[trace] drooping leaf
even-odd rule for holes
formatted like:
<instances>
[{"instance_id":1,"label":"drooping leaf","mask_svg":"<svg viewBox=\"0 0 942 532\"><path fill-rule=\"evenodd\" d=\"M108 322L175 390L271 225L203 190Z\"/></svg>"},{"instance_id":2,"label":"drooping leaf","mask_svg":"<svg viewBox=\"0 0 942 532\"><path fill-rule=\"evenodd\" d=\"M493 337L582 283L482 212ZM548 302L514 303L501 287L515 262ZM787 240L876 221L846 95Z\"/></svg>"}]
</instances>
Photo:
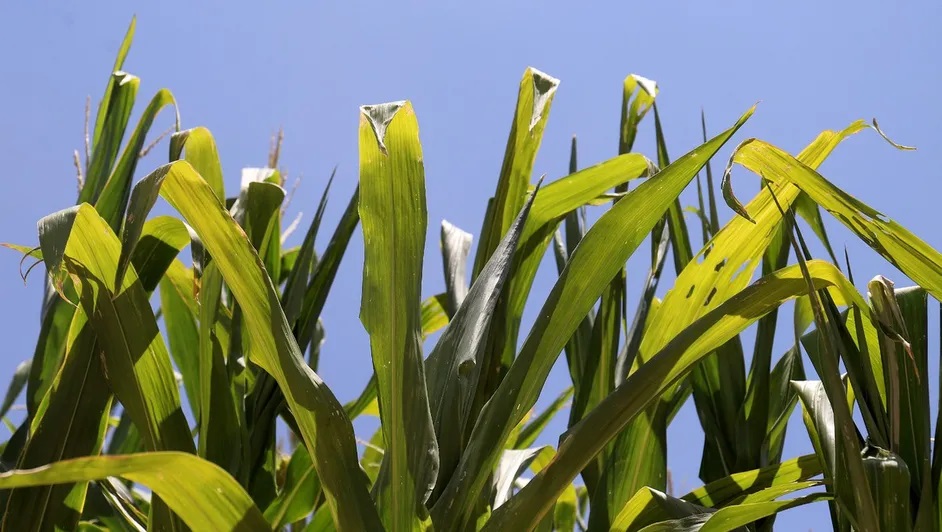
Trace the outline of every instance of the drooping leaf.
<instances>
[{"instance_id":1,"label":"drooping leaf","mask_svg":"<svg viewBox=\"0 0 942 532\"><path fill-rule=\"evenodd\" d=\"M942 298L942 254L895 222L887 219L884 215L854 198L825 179L813 170L814 166L798 160L779 149L761 140L746 140L736 151L732 160L759 174L772 183L786 183L794 185L807 194L809 198L828 211L878 253L935 297ZM724 190L729 190L727 173Z\"/></svg>"},{"instance_id":2,"label":"drooping leaf","mask_svg":"<svg viewBox=\"0 0 942 532\"><path fill-rule=\"evenodd\" d=\"M824 500L828 500L830 496L823 494L815 494L789 500L742 504L723 508L714 512L697 514L682 518L650 525L640 530L644 532L725 532L738 529L756 521L786 510L807 504Z\"/></svg>"},{"instance_id":3,"label":"drooping leaf","mask_svg":"<svg viewBox=\"0 0 942 532\"><path fill-rule=\"evenodd\" d=\"M222 273L227 285L242 308L246 332L252 343L252 361L274 377L283 392L314 462L329 508L338 526L348 526L357 529L372 530L379 527L379 521L356 460L354 439L352 427L340 404L321 380L302 359L301 352L281 310L278 295L251 244L227 211L219 204L211 187L184 161L162 167L139 183L137 187L160 188L160 193L179 211L198 235Z\"/></svg>"},{"instance_id":4,"label":"drooping leaf","mask_svg":"<svg viewBox=\"0 0 942 532\"><path fill-rule=\"evenodd\" d=\"M153 452L129 455L84 457L59 462L32 469L20 469L0 474L0 488L5 489L66 483L85 482L119 476L146 486L157 494L194 530L231 530L248 531L269 530L270 526L250 498L234 480L218 467L191 454L179 452ZM6 517L13 515L8 511Z\"/></svg>"},{"instance_id":5,"label":"drooping leaf","mask_svg":"<svg viewBox=\"0 0 942 532\"><path fill-rule=\"evenodd\" d=\"M696 505L716 508L732 504L742 500L750 494L770 487L805 481L822 473L823 469L817 456L812 454L799 457L759 469L734 474L696 489L680 498Z\"/></svg>"},{"instance_id":6,"label":"drooping leaf","mask_svg":"<svg viewBox=\"0 0 942 532\"><path fill-rule=\"evenodd\" d=\"M170 153L169 160L174 161L182 158L188 162L194 167L213 189L220 202L225 200L224 182L220 160L214 138L209 130L203 126L176 132L170 138Z\"/></svg>"}]
</instances>

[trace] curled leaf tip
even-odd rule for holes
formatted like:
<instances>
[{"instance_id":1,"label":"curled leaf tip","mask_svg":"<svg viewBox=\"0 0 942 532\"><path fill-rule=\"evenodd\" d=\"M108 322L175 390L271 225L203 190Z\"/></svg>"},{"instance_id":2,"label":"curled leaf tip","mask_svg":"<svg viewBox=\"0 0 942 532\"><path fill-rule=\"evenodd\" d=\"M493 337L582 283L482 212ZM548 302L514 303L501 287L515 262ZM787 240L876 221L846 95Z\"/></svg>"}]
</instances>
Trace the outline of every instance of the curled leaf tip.
<instances>
[{"instance_id":1,"label":"curled leaf tip","mask_svg":"<svg viewBox=\"0 0 942 532\"><path fill-rule=\"evenodd\" d=\"M628 75L651 97L656 97L658 90L657 82L646 77L635 74Z\"/></svg>"},{"instance_id":2,"label":"curled leaf tip","mask_svg":"<svg viewBox=\"0 0 942 532\"><path fill-rule=\"evenodd\" d=\"M369 123L377 141L380 150L384 155L388 154L384 140L387 127L399 110L407 104L406 100L372 105L363 105L360 109L362 114Z\"/></svg>"},{"instance_id":3,"label":"curled leaf tip","mask_svg":"<svg viewBox=\"0 0 942 532\"><path fill-rule=\"evenodd\" d=\"M892 140L883 132L879 126L876 118L872 118L872 126L875 131L886 141L891 145L896 148L900 150L907 151L914 151L917 149L915 147L903 145L897 143Z\"/></svg>"},{"instance_id":4,"label":"curled leaf tip","mask_svg":"<svg viewBox=\"0 0 942 532\"><path fill-rule=\"evenodd\" d=\"M744 218L755 224L756 222L748 213L740 202L733 193L731 185L731 172L737 153L744 147L756 139L750 138L739 144L730 157L724 172L721 183L722 194L728 206L738 214ZM746 114L750 114L756 107L754 105Z\"/></svg>"},{"instance_id":5,"label":"curled leaf tip","mask_svg":"<svg viewBox=\"0 0 942 532\"><path fill-rule=\"evenodd\" d=\"M531 77L533 85L533 107L529 127L531 132L542 119L558 87L560 80L541 71L532 67L528 67L528 73Z\"/></svg>"},{"instance_id":6,"label":"curled leaf tip","mask_svg":"<svg viewBox=\"0 0 942 532\"><path fill-rule=\"evenodd\" d=\"M118 70L113 73L114 77L118 78L118 84L123 85L132 81L139 79L138 77L125 71L121 70Z\"/></svg>"}]
</instances>

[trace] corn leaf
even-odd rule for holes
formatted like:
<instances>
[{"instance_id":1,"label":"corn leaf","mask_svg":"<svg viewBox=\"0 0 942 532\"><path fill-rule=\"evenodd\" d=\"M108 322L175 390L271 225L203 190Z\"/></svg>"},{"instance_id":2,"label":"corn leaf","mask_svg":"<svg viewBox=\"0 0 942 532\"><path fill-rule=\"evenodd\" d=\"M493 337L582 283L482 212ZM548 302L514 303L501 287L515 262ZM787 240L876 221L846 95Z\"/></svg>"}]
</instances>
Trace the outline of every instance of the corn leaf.
<instances>
[{"instance_id":1,"label":"corn leaf","mask_svg":"<svg viewBox=\"0 0 942 532\"><path fill-rule=\"evenodd\" d=\"M196 168L215 192L220 202L225 200L224 182L221 165L215 141L210 131L203 126L176 132L171 136L169 161L174 161L182 158Z\"/></svg>"},{"instance_id":2,"label":"corn leaf","mask_svg":"<svg viewBox=\"0 0 942 532\"><path fill-rule=\"evenodd\" d=\"M787 183L797 187L807 194L809 198L829 212L879 254L938 299L942 299L942 254L895 222L886 218L883 214L857 200L825 179L810 166L767 143L760 140L751 139L746 141L738 147L732 160L758 174L773 183ZM724 179L724 188L732 199L728 173Z\"/></svg>"},{"instance_id":3,"label":"corn leaf","mask_svg":"<svg viewBox=\"0 0 942 532\"><path fill-rule=\"evenodd\" d=\"M474 277L480 272L523 206L537 152L540 146L552 103L560 81L530 66L525 72L520 83L517 102L493 204L485 221L475 260Z\"/></svg>"},{"instance_id":4,"label":"corn leaf","mask_svg":"<svg viewBox=\"0 0 942 532\"><path fill-rule=\"evenodd\" d=\"M475 280L473 285L428 358L428 387L432 417L439 448L440 467L435 498L439 495L455 471L467 442L466 436L473 420L473 402L481 381L488 348L492 346L490 335L493 326L495 309L498 305L511 271L510 266L517 248L522 230L538 194L535 189L507 233Z\"/></svg>"},{"instance_id":5,"label":"corn leaf","mask_svg":"<svg viewBox=\"0 0 942 532\"><path fill-rule=\"evenodd\" d=\"M308 229L291 270L287 274L285 286L282 297L282 305L289 323L294 327L301 312L305 293L313 265L316 263L316 252L314 246L327 204L328 195L335 175L336 168L328 180L311 224ZM285 274L284 261L280 271Z\"/></svg>"},{"instance_id":6,"label":"corn leaf","mask_svg":"<svg viewBox=\"0 0 942 532\"><path fill-rule=\"evenodd\" d=\"M438 473L439 455L428 400L421 342L421 279L427 221L424 170L415 114L408 101L362 107L360 125L360 193L359 208L365 244L363 291L360 319L369 334L386 450L379 476L372 490L385 527L397 530L418 529L427 517L424 504L430 495Z\"/></svg>"},{"instance_id":7,"label":"corn leaf","mask_svg":"<svg viewBox=\"0 0 942 532\"><path fill-rule=\"evenodd\" d=\"M288 464L284 484L278 496L266 509L264 513L273 530L278 530L283 526L297 522L312 512L316 506L320 486L309 454L305 446L299 446L292 455Z\"/></svg>"},{"instance_id":8,"label":"corn leaf","mask_svg":"<svg viewBox=\"0 0 942 532\"><path fill-rule=\"evenodd\" d=\"M96 209L116 234L121 229L121 225L128 202L132 186L132 181L137 164L149 130L158 113L166 106L172 105L176 112L176 102L171 92L166 89L161 89L152 99L144 110L134 131L118 162L94 203ZM121 83L136 85L140 80L134 78ZM176 116L176 125L179 129L180 117L177 111Z\"/></svg>"},{"instance_id":9,"label":"corn leaf","mask_svg":"<svg viewBox=\"0 0 942 532\"><path fill-rule=\"evenodd\" d=\"M811 503L829 499L827 494L814 494L790 500L743 504L723 508L714 512L696 514L684 518L653 524L641 529L641 532L685 532L689 531L712 532L725 532L738 529L744 526L783 511Z\"/></svg>"},{"instance_id":10,"label":"corn leaf","mask_svg":"<svg viewBox=\"0 0 942 532\"><path fill-rule=\"evenodd\" d=\"M455 528L468 519L471 505L483 488L487 473L495 463L512 429L535 402L548 374L561 350L602 292L630 255L641 243L673 200L693 178L708 158L714 154L751 115L751 109L731 128L698 149L686 155L627 195L599 219L585 236L552 290L511 369L477 420L469 445L459 465L459 471L433 509L436 527Z\"/></svg>"},{"instance_id":11,"label":"corn leaf","mask_svg":"<svg viewBox=\"0 0 942 532\"><path fill-rule=\"evenodd\" d=\"M25 360L18 364L15 368L2 403L0 406L0 418L5 417L16 399L21 393L25 387L30 372L31 360Z\"/></svg>"},{"instance_id":12,"label":"corn leaf","mask_svg":"<svg viewBox=\"0 0 942 532\"><path fill-rule=\"evenodd\" d=\"M302 353L307 350L316 331L316 326L331 286L338 270L353 232L359 223L359 213L358 209L359 187L353 194L327 247L317 263L312 274L305 293L300 316L298 321L294 328L299 347ZM312 350L311 357L311 367L316 370L319 363Z\"/></svg>"},{"instance_id":13,"label":"corn leaf","mask_svg":"<svg viewBox=\"0 0 942 532\"><path fill-rule=\"evenodd\" d=\"M137 77L117 69L111 74L104 98L99 107L99 118L96 122L94 139L90 158L87 162L84 184L79 194L77 204L97 202L117 160L121 145L130 117L136 97L140 81ZM124 61L121 55L126 54L126 49L119 52L119 60Z\"/></svg>"},{"instance_id":14,"label":"corn leaf","mask_svg":"<svg viewBox=\"0 0 942 532\"><path fill-rule=\"evenodd\" d=\"M680 498L695 505L717 508L736 503L747 498L751 494L771 487L803 482L822 473L822 467L817 455L806 455L770 465L763 468L734 474L696 489Z\"/></svg>"},{"instance_id":15,"label":"corn leaf","mask_svg":"<svg viewBox=\"0 0 942 532\"><path fill-rule=\"evenodd\" d=\"M441 245L443 258L445 281L448 297L448 303L447 312L450 319L454 316L468 292L469 288L467 279L466 266L472 242L472 235L444 220L441 229Z\"/></svg>"},{"instance_id":16,"label":"corn leaf","mask_svg":"<svg viewBox=\"0 0 942 532\"><path fill-rule=\"evenodd\" d=\"M270 526L249 497L233 479L216 466L187 453L177 452L154 452L130 455L86 457L63 461L32 469L20 469L0 474L0 489L103 480L109 477L120 477L145 485L158 495L194 530L232 530L247 531L269 530Z\"/></svg>"},{"instance_id":17,"label":"corn leaf","mask_svg":"<svg viewBox=\"0 0 942 532\"><path fill-rule=\"evenodd\" d=\"M488 526L498 529L506 523L522 524L535 523L550 509L554 500L575 475L629 422L665 391L678 382L704 356L765 314L785 301L808 291L798 267L788 267L756 282L705 315L675 337L665 348L637 370L602 403L562 437L556 460L538 475L516 496L494 514ZM839 271L829 264L813 261L808 264L816 288L834 287L847 293L856 293Z\"/></svg>"},{"instance_id":18,"label":"corn leaf","mask_svg":"<svg viewBox=\"0 0 942 532\"><path fill-rule=\"evenodd\" d=\"M298 346L281 311L277 293L247 237L219 202L211 188L186 162L180 161L162 167L139 183L142 196L155 198L150 191L158 190L184 216L218 266L228 286L243 310L247 337L252 341L252 361L273 376L284 394L315 464L331 514L338 525L367 530L377 529L380 524L356 461L354 437L351 424L336 399L323 382L303 360ZM138 215L145 215L152 203L143 205Z\"/></svg>"},{"instance_id":19,"label":"corn leaf","mask_svg":"<svg viewBox=\"0 0 942 532\"><path fill-rule=\"evenodd\" d=\"M199 312L194 292L196 288L192 270L185 267L181 261L174 259L160 283L160 296L162 315L167 336L170 353L177 368L180 372L191 411L198 416L200 411L200 376L199 355L200 337L198 322Z\"/></svg>"},{"instance_id":20,"label":"corn leaf","mask_svg":"<svg viewBox=\"0 0 942 532\"><path fill-rule=\"evenodd\" d=\"M573 394L573 387L568 387L554 399L552 403L537 416L522 427L514 443L514 448L519 449L530 447L541 434L552 419L566 404Z\"/></svg>"},{"instance_id":21,"label":"corn leaf","mask_svg":"<svg viewBox=\"0 0 942 532\"><path fill-rule=\"evenodd\" d=\"M91 141L93 147L97 147L100 142L111 142L116 144L120 144L120 136L116 141L112 138L102 139L102 135L107 135L106 130L107 125L106 118L108 116L111 104L111 94L115 90L116 78L110 74L103 97L99 103L93 134ZM116 55L115 61L111 71L113 73L122 69L123 65L131 46L136 28L136 16L132 16L131 21Z\"/></svg>"}]
</instances>

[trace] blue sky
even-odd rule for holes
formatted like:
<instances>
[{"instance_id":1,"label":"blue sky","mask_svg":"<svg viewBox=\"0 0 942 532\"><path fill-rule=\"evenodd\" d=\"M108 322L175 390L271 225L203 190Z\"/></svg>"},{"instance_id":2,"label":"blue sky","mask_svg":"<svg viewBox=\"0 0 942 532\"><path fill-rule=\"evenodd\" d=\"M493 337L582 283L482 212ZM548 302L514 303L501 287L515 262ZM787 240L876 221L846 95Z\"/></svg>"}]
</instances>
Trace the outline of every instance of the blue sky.
<instances>
[{"instance_id":1,"label":"blue sky","mask_svg":"<svg viewBox=\"0 0 942 532\"><path fill-rule=\"evenodd\" d=\"M410 98L419 118L426 168L430 219L424 294L437 293L442 286L437 231L443 218L475 234L497 180L520 77L530 65L561 79L534 173L554 179L566 173L570 138L578 134L581 166L616 155L621 79L633 72L660 83L659 107L672 156L677 157L698 145L700 108L705 108L711 133L729 126L745 109L761 99L758 111L733 142L754 135L795 153L823 129L842 128L855 119L876 117L892 139L919 147L917 152L897 152L869 131L842 145L821 173L941 249L937 220L942 110L939 102L942 3L925 1L901 3L861 2L716 3L538 2L479 2L468 8L453 2L401 2L394 9L371 2L258 7L254 2L163 2L132 7L121 1L80 5L45 2L0 3L0 94L5 105L0 122L0 149L4 170L0 200L0 241L35 244L37 219L75 203L75 180L70 153L81 146L84 101L99 98L130 15L138 14L137 38L124 69L142 78L141 100L165 86L177 97L184 127L206 126L215 134L230 191L237 187L241 167L264 165L271 133L284 126L283 162L291 177L304 176L289 213L304 212L309 222L330 169L339 166L325 227L334 225L357 181L357 106ZM363 239L358 231L324 312L328 336L320 374L343 401L356 395L371 373L368 340L358 319ZM0 382L33 351L43 283L35 275L25 288L18 278L18 255L0 252ZM669 457L678 493L696 487L702 436L689 405L670 428ZM880 272L904 286L907 280L832 222L834 244L850 250L858 286ZM825 505L783 514L780 529L827 529ZM808 452L802 424L795 418L785 454ZM740 169L733 179L744 200L757 189L757 179ZM551 285L554 269L545 267L531 296L539 304ZM653 157L652 128L646 123L637 148ZM142 174L165 161L163 146L140 167ZM554 392L565 385L566 372L554 371L547 388ZM637 292L643 269L628 270ZM156 130L170 125L170 115L163 115ZM720 152L723 162L735 144Z\"/></svg>"}]
</instances>

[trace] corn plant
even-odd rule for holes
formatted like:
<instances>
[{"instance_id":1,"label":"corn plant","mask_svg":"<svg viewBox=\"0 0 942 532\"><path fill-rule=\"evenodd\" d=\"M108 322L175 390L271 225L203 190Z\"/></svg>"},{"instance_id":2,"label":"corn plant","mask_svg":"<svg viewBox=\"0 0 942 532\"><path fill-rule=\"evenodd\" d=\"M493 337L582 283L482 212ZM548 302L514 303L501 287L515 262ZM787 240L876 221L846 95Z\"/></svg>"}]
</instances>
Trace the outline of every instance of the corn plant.
<instances>
[{"instance_id":1,"label":"corn plant","mask_svg":"<svg viewBox=\"0 0 942 532\"><path fill-rule=\"evenodd\" d=\"M134 35L131 23L90 130L77 204L38 221L38 247L7 245L46 268L46 291L37 348L14 374L0 417L25 390L26 417L3 445L0 503L3 530L381 530L770 530L777 513L812 503L828 504L835 530L938 530L941 450L929 427L927 295L942 298L942 255L900 226L831 184L815 170L841 142L870 126L860 120L841 131L825 131L795 157L757 138L734 147L718 187L735 215L721 225L711 161L750 118L753 108L712 138L702 116L703 144L672 161L658 113L656 82L631 74L624 81L617 155L580 170L575 140L567 176L533 181L533 169L559 81L533 68L524 71L495 193L486 207L474 257L471 234L445 221L440 230L445 292L421 295L427 220L423 158L416 111L408 101L362 106L359 127L359 184L324 249L316 247L331 181L299 246L285 247L284 186L277 143L265 168L246 169L238 192L226 191L216 142L205 127L184 129L171 92L156 93L125 143L139 80L120 70ZM363 275L360 319L369 337L374 374L357 399L343 405L317 373L324 332L320 317L337 271L359 225L365 253ZM679 498L668 488L667 427L692 396L705 438L700 473L704 485ZM838 262L825 230L821 207L918 285L900 290L882 276L867 284L869 302L853 286L849 258ZM132 183L154 117L168 105L177 112L167 163ZM814 455L783 457L788 420L800 401ZM533 411L552 367L563 353L572 382L542 413ZM773 357L778 308L794 299L794 345L781 356ZM626 263L648 242L651 254L638 301L629 302ZM730 174L737 165L761 177L762 190L744 207L733 193ZM538 267L551 247L559 275L546 295L532 290ZM641 122L652 114L657 153L651 159L633 151ZM351 420L362 415L377 415L381 425L359 452ZM795 218L802 217L826 252L827 260L813 259ZM568 428L552 446L543 430L568 405ZM521 331L526 304L540 308L530 330ZM150 215L161 196L180 216ZM685 208L680 197L695 180L697 206ZM660 285L670 255L676 279L669 288ZM755 325L755 343L748 354L740 333ZM587 206L602 207L590 224ZM820 381L805 375L808 360Z\"/></svg>"}]
</instances>

